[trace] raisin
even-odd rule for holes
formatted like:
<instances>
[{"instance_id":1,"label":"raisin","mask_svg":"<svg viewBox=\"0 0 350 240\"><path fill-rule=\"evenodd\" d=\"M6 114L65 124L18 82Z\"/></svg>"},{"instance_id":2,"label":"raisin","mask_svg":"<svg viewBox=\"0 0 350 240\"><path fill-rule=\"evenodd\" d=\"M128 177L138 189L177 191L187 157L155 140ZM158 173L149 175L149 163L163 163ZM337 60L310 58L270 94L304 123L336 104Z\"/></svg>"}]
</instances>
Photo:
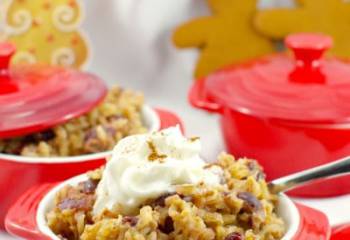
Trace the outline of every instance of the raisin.
<instances>
[{"instance_id":1,"label":"raisin","mask_svg":"<svg viewBox=\"0 0 350 240\"><path fill-rule=\"evenodd\" d=\"M255 179L258 181L260 180L264 180L266 177L264 173L262 171L262 169L261 169L256 161L249 161L247 164L248 169L252 172L252 175L255 175Z\"/></svg>"},{"instance_id":2,"label":"raisin","mask_svg":"<svg viewBox=\"0 0 350 240\"><path fill-rule=\"evenodd\" d=\"M161 231L166 234L169 234L174 231L174 223L171 217L169 216L167 216L164 222L164 224L159 226L160 231Z\"/></svg>"},{"instance_id":3,"label":"raisin","mask_svg":"<svg viewBox=\"0 0 350 240\"><path fill-rule=\"evenodd\" d=\"M115 136L117 131L116 130L116 129L111 126L107 125L103 126L103 127L108 136L113 137Z\"/></svg>"},{"instance_id":4,"label":"raisin","mask_svg":"<svg viewBox=\"0 0 350 240\"><path fill-rule=\"evenodd\" d=\"M48 141L53 139L54 137L55 139L55 132L54 134L53 130L47 130L42 132L30 135L24 137L23 141L28 144L29 143L37 143L41 141Z\"/></svg>"},{"instance_id":5,"label":"raisin","mask_svg":"<svg viewBox=\"0 0 350 240\"><path fill-rule=\"evenodd\" d=\"M232 233L231 233L225 237L225 240L244 240L244 238L240 233L234 232Z\"/></svg>"},{"instance_id":6,"label":"raisin","mask_svg":"<svg viewBox=\"0 0 350 240\"><path fill-rule=\"evenodd\" d=\"M165 207L165 200L169 197L174 195L177 193L169 193L165 194L154 200L154 203L153 201L152 206L153 208L157 206L164 207Z\"/></svg>"},{"instance_id":7,"label":"raisin","mask_svg":"<svg viewBox=\"0 0 350 240\"><path fill-rule=\"evenodd\" d=\"M98 185L99 181L91 179L88 180L79 184L79 186L80 186L83 193L90 194L94 193Z\"/></svg>"},{"instance_id":8,"label":"raisin","mask_svg":"<svg viewBox=\"0 0 350 240\"><path fill-rule=\"evenodd\" d=\"M42 132L35 135L36 136L36 140L39 141L47 141L51 140L55 137L55 133L51 130L47 130L47 131Z\"/></svg>"},{"instance_id":9,"label":"raisin","mask_svg":"<svg viewBox=\"0 0 350 240\"><path fill-rule=\"evenodd\" d=\"M92 206L92 202L88 198L74 199L70 198L66 198L59 203L58 206L60 210L70 209L79 210L90 210Z\"/></svg>"},{"instance_id":10,"label":"raisin","mask_svg":"<svg viewBox=\"0 0 350 240\"><path fill-rule=\"evenodd\" d=\"M34 135L27 135L29 136L25 136L23 139L23 142L26 144L36 143L36 141L34 137Z\"/></svg>"},{"instance_id":11,"label":"raisin","mask_svg":"<svg viewBox=\"0 0 350 240\"><path fill-rule=\"evenodd\" d=\"M84 141L86 142L90 140L91 139L96 139L97 137L97 133L95 128L92 128L88 130L85 134Z\"/></svg>"},{"instance_id":12,"label":"raisin","mask_svg":"<svg viewBox=\"0 0 350 240\"><path fill-rule=\"evenodd\" d=\"M254 211L258 211L262 209L262 205L261 203L255 196L248 192L241 192L237 194L237 197L245 202L244 207L248 210L252 212Z\"/></svg>"},{"instance_id":13,"label":"raisin","mask_svg":"<svg viewBox=\"0 0 350 240\"><path fill-rule=\"evenodd\" d=\"M106 135L106 139L99 139L97 132L97 127L92 128L85 133L83 144L83 151L86 153L94 153L108 150L108 144L106 144L106 141L115 141L113 140L116 134L116 129L109 125L101 125L102 128Z\"/></svg>"}]
</instances>

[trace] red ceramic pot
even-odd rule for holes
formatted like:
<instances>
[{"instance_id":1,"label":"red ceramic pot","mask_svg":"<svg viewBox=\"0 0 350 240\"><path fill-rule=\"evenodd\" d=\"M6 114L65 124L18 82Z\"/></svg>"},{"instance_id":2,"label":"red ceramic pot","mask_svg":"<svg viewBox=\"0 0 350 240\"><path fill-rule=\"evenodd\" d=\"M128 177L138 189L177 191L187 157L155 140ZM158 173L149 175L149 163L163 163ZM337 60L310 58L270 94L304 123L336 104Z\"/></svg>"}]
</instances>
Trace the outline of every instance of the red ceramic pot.
<instances>
[{"instance_id":1,"label":"red ceramic pot","mask_svg":"<svg viewBox=\"0 0 350 240\"><path fill-rule=\"evenodd\" d=\"M331 39L322 35L299 34L291 36L287 39L287 45L294 50L296 61L287 54L278 54L247 63L228 67L194 83L189 93L189 102L196 107L214 113L220 114L222 130L228 151L238 157L247 157L257 159L264 168L269 180L277 178L334 161L350 155L350 63L333 58L321 59L322 53L331 46ZM350 177L342 177L336 179L324 181L301 188L290 193L306 197L326 197L350 193Z\"/></svg>"},{"instance_id":2,"label":"red ceramic pot","mask_svg":"<svg viewBox=\"0 0 350 240\"><path fill-rule=\"evenodd\" d=\"M43 158L36 158L17 156L4 154L0 154L0 228L4 227L3 223L6 213L9 208L18 198L22 194L31 187L37 185L49 182L58 182L99 167L104 164L105 160L112 152L104 152L100 153L73 157ZM143 109L143 117L145 124L150 131L158 130L179 124L182 126L180 119L174 114L167 111L158 109L154 110L146 106Z\"/></svg>"},{"instance_id":3,"label":"red ceramic pot","mask_svg":"<svg viewBox=\"0 0 350 240\"><path fill-rule=\"evenodd\" d=\"M68 184L75 186L79 182L83 181L87 179L86 175L81 175L58 185L54 184L47 184L35 187L25 193L10 209L6 218L6 228L9 233L22 238L34 240L59 240L59 238L47 227L45 215L53 206L55 196L58 191ZM282 194L281 193L279 200L279 214L285 221L287 225L287 232L282 240L329 240L331 229L328 220L324 214L315 210L292 202L289 198Z\"/></svg>"}]
</instances>

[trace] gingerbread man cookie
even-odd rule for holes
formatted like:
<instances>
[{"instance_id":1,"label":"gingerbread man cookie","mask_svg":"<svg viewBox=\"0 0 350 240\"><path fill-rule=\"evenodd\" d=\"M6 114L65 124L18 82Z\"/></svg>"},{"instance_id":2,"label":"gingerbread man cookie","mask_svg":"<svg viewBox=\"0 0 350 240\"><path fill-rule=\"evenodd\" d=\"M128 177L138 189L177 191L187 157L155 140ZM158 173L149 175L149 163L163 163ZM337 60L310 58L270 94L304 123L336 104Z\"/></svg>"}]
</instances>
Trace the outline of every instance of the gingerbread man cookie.
<instances>
[{"instance_id":1,"label":"gingerbread man cookie","mask_svg":"<svg viewBox=\"0 0 350 240\"><path fill-rule=\"evenodd\" d=\"M199 18L194 20L179 27L174 34L173 38L175 45L181 48L196 47L201 50L201 55L196 69L195 76L200 77L205 76L214 71L226 65L254 58L270 53L274 51L273 43L267 38L256 32L252 25L253 17L257 10L257 0L208 0L209 6L213 13L213 16Z\"/></svg>"},{"instance_id":2,"label":"gingerbread man cookie","mask_svg":"<svg viewBox=\"0 0 350 240\"><path fill-rule=\"evenodd\" d=\"M86 62L89 52L86 41L79 30L80 23L82 19L82 10L79 1L75 0L10 0L7 7L5 20L6 26L6 34L9 41L15 43L18 51L14 57L14 62L25 62L34 63L36 62L67 66L79 68Z\"/></svg>"},{"instance_id":3,"label":"gingerbread man cookie","mask_svg":"<svg viewBox=\"0 0 350 240\"><path fill-rule=\"evenodd\" d=\"M255 16L254 24L260 32L269 37L276 39L282 39L291 33L302 32L314 32L327 34L333 37L335 43L334 47L331 51L336 55L340 57L350 57L350 2L343 0L296 0L298 5L297 8L291 9L274 9L261 11Z\"/></svg>"}]
</instances>

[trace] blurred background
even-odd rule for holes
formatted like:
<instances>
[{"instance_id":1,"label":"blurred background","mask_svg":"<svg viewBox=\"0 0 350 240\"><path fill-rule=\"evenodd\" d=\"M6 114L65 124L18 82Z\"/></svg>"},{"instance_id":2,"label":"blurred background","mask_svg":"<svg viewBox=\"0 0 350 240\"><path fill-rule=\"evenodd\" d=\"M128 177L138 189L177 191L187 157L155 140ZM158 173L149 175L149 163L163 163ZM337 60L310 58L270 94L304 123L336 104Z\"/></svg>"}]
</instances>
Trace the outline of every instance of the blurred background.
<instances>
[{"instance_id":1,"label":"blurred background","mask_svg":"<svg viewBox=\"0 0 350 240\"><path fill-rule=\"evenodd\" d=\"M165 107L174 110L182 117L189 134L200 135L204 138L204 144L211 145L204 148L204 155L214 159L218 151L222 151L222 141L215 116L207 117L201 117L206 114L195 110L188 104L187 97L188 90L194 78L193 74L198 56L198 50L194 49L178 50L172 42L172 35L177 26L196 17L210 15L210 10L206 1L200 0L180 0L174 1L152 0L123 0L75 1L53 0L49 1L39 0L32 1L26 0L0 0L2 8L0 26L2 38L11 35L11 29L6 28L6 14L20 12L17 17L18 22L12 25L25 27L26 17L21 11L26 8L41 12L45 10L39 7L46 2L52 5L60 5L65 2L73 2L74 10L71 14L81 15L81 20L74 24L73 28L80 32L86 42L89 53L84 62L80 67L97 74L110 85L117 84L126 88L130 88L142 91L151 105ZM49 31L46 27L43 32L31 34L24 29L21 34L14 37L25 48L29 48L30 44L39 48L56 44L50 42L41 44L33 39L46 37ZM294 5L292 0L263 0L258 2L259 8L289 7ZM55 34L65 37L65 31L59 31ZM44 18L42 25L49 21ZM24 56L24 60L28 62L28 57Z\"/></svg>"}]
</instances>

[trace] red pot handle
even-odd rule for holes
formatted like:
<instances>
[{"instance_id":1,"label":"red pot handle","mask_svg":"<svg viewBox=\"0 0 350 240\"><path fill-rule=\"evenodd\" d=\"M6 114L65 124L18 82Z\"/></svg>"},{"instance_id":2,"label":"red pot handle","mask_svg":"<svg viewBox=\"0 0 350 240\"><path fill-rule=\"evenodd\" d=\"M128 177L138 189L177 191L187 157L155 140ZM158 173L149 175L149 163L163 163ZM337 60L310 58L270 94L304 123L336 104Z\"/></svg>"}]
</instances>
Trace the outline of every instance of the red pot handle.
<instances>
[{"instance_id":1,"label":"red pot handle","mask_svg":"<svg viewBox=\"0 0 350 240\"><path fill-rule=\"evenodd\" d=\"M181 119L174 113L171 112L163 109L156 108L155 110L157 113L159 117L160 121L160 129L163 129L174 126L179 125L183 133L184 133L184 126Z\"/></svg>"},{"instance_id":2,"label":"red pot handle","mask_svg":"<svg viewBox=\"0 0 350 240\"><path fill-rule=\"evenodd\" d=\"M325 214L317 210L308 207L301 204L295 204L298 210L300 215L300 224L298 232L296 236L291 240L329 240L331 233L331 227L328 219Z\"/></svg>"},{"instance_id":3,"label":"red pot handle","mask_svg":"<svg viewBox=\"0 0 350 240\"><path fill-rule=\"evenodd\" d=\"M331 240L337 240L350 239L350 224L346 224L344 225L338 226L334 228L333 227L332 234Z\"/></svg>"},{"instance_id":4,"label":"red pot handle","mask_svg":"<svg viewBox=\"0 0 350 240\"><path fill-rule=\"evenodd\" d=\"M219 113L221 112L223 107L220 104L210 101L206 95L205 86L204 88L205 80L206 79L200 79L202 80L197 80L195 81L190 89L188 97L189 102L195 107L198 108L205 110L212 113Z\"/></svg>"},{"instance_id":5,"label":"red pot handle","mask_svg":"<svg viewBox=\"0 0 350 240\"><path fill-rule=\"evenodd\" d=\"M36 220L38 206L40 202L47 192L49 192L57 183L52 183L50 184L45 184L31 188L19 198L13 206L9 210L5 219L5 226L7 231L11 234L25 239L36 240L50 240L50 238L39 231Z\"/></svg>"}]
</instances>

